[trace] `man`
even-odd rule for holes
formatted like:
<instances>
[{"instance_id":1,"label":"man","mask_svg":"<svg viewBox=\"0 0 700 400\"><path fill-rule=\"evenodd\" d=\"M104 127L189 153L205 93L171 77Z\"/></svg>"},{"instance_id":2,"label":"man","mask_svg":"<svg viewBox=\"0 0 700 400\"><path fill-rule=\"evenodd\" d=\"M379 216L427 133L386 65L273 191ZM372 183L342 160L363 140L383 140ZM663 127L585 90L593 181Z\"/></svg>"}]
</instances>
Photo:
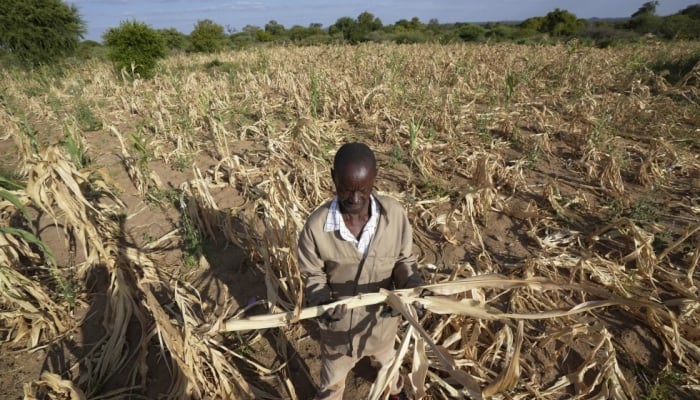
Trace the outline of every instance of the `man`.
<instances>
[{"instance_id":1,"label":"man","mask_svg":"<svg viewBox=\"0 0 700 400\"><path fill-rule=\"evenodd\" d=\"M375 156L367 145L358 142L342 145L336 154L331 172L337 197L321 206L311 214L300 234L298 246L298 257L300 269L305 281L306 302L310 306L324 304L362 293L376 292L381 288L390 289L415 287L423 284L412 251L412 230L404 209L396 200L373 193L377 169ZM348 310L345 305L336 307L319 318L321 357L320 387L316 399L342 399L346 376L361 358L368 356L383 368L389 368L395 354L394 341L399 321L398 315L386 312L386 307L375 305ZM401 380L397 378L390 386L390 399L406 399Z\"/></svg>"}]
</instances>

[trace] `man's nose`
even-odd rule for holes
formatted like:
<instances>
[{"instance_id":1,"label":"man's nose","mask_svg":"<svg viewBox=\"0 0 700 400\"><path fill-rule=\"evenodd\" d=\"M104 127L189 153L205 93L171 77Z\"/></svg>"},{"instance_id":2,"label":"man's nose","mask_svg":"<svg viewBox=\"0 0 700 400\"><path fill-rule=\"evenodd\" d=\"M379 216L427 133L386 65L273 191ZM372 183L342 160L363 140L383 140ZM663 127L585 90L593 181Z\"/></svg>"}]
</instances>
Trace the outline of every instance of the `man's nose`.
<instances>
[{"instance_id":1,"label":"man's nose","mask_svg":"<svg viewBox=\"0 0 700 400\"><path fill-rule=\"evenodd\" d=\"M361 200L361 194L358 190L357 192L353 192L351 196L353 203L359 203Z\"/></svg>"}]
</instances>

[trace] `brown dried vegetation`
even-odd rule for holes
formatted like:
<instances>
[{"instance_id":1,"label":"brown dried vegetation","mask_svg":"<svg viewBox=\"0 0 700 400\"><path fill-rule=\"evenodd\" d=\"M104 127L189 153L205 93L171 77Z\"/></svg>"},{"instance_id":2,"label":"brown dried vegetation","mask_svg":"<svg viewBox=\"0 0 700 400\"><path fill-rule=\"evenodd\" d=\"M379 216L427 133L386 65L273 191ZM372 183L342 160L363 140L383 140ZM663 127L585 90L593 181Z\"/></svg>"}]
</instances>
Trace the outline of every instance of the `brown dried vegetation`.
<instances>
[{"instance_id":1,"label":"brown dried vegetation","mask_svg":"<svg viewBox=\"0 0 700 400\"><path fill-rule=\"evenodd\" d=\"M415 247L426 280L441 297L422 299L430 312L419 322L401 305L413 300L413 293L383 293L376 299L403 309L409 322L397 339L402 362L393 372L406 374L413 393L430 398L696 398L700 392L700 320L697 265L700 259L700 68L698 64L675 86L647 67L662 53L671 58L699 52L698 43L648 44L598 50L580 46L452 45L383 45L258 49L207 56L178 56L168 59L153 80L116 79L108 65L87 62L59 79L40 82L4 71L0 122L3 165L15 165L22 183L1 182L0 203L0 334L4 355L82 347L62 365L44 365L42 375L23 382L25 398L269 398L304 398L298 376L291 372L307 334L303 325L301 281L295 258L296 236L310 210L332 195L329 168L335 148L351 139L370 143L381 162L378 189L404 203L415 227ZM247 302L248 288L229 282L216 294L211 287L220 269L206 253L215 243L243 250L246 271L264 281L264 292ZM231 332L231 324L255 308L284 316L283 328ZM104 126L100 131L82 132L73 107L77 97ZM264 343L272 343L277 359L261 359ZM369 397L379 398L386 377L378 377ZM75 162L81 150L93 161L86 167Z\"/></svg>"}]
</instances>

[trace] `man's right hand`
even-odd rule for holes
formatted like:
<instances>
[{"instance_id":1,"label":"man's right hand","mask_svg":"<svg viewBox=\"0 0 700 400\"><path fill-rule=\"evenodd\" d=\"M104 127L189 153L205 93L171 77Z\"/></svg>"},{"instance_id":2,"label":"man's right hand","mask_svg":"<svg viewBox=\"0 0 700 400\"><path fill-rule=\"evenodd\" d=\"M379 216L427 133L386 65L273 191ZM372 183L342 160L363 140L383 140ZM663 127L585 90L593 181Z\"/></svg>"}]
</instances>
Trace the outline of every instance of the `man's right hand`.
<instances>
[{"instance_id":1,"label":"man's right hand","mask_svg":"<svg viewBox=\"0 0 700 400\"><path fill-rule=\"evenodd\" d=\"M320 321L327 325L333 322L339 321L341 319L346 315L347 311L347 304L339 304L333 308L328 310L319 317Z\"/></svg>"}]
</instances>

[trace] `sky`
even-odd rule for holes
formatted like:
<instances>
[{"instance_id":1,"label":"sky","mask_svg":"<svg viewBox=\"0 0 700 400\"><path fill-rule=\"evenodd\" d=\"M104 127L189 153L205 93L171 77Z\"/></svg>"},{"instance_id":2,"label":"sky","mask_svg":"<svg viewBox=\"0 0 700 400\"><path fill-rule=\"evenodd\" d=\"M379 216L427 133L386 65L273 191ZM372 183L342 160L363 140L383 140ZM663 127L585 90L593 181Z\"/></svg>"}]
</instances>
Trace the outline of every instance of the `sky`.
<instances>
[{"instance_id":1,"label":"sky","mask_svg":"<svg viewBox=\"0 0 700 400\"><path fill-rule=\"evenodd\" d=\"M360 13L367 11L380 18L385 25L392 24L401 19L417 17L425 23L434 18L442 23L463 22L515 21L546 14L556 8L567 10L582 18L600 18L629 17L647 0L410 0L257 0L203 0L197 1L175 0L66 0L67 3L75 5L87 25L86 39L101 41L102 34L109 28L118 26L124 20L135 20L149 24L153 28L175 28L188 35L198 20L209 19L225 27L239 31L246 25L263 26L273 19L287 28L297 25L307 26L311 23L321 23L325 29L339 18L345 16L356 18ZM659 0L658 15L672 14L700 0Z\"/></svg>"}]
</instances>

